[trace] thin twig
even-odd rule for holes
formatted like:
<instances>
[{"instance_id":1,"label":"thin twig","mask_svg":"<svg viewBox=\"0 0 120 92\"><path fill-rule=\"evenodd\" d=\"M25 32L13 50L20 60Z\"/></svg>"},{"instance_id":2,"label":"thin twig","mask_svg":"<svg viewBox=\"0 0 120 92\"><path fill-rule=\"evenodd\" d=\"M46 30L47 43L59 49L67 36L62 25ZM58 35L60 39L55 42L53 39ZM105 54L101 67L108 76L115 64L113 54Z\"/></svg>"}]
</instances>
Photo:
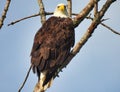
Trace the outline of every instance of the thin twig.
<instances>
[{"instance_id":1,"label":"thin twig","mask_svg":"<svg viewBox=\"0 0 120 92\"><path fill-rule=\"evenodd\" d=\"M67 4L68 2L67 7L68 5L67 9L68 7L68 16L71 17L72 13L72 0L67 0Z\"/></svg>"},{"instance_id":2,"label":"thin twig","mask_svg":"<svg viewBox=\"0 0 120 92\"><path fill-rule=\"evenodd\" d=\"M110 27L103 23L100 23L101 25L107 28L114 33L120 35L120 33L116 31Z\"/></svg>"},{"instance_id":3,"label":"thin twig","mask_svg":"<svg viewBox=\"0 0 120 92\"><path fill-rule=\"evenodd\" d=\"M88 19L89 19L93 21L93 17L92 19L91 15L90 15L85 18ZM106 21L107 20L111 18L107 18L105 19L101 19L100 22Z\"/></svg>"},{"instance_id":4,"label":"thin twig","mask_svg":"<svg viewBox=\"0 0 120 92\"><path fill-rule=\"evenodd\" d=\"M32 66L32 64L30 67L24 80L18 91L18 92L22 92L21 91L25 84L27 80L31 70Z\"/></svg>"},{"instance_id":5,"label":"thin twig","mask_svg":"<svg viewBox=\"0 0 120 92\"><path fill-rule=\"evenodd\" d=\"M34 14L20 19L14 21L8 24L8 26L13 25L17 23L30 18L39 16L40 15L42 14L38 13L36 14ZM45 12L45 15L52 15L54 13L52 12ZM73 16L77 16L79 14L73 13L72 14Z\"/></svg>"},{"instance_id":6,"label":"thin twig","mask_svg":"<svg viewBox=\"0 0 120 92\"><path fill-rule=\"evenodd\" d=\"M107 18L105 19L101 19L101 22L105 21L110 19L111 18Z\"/></svg>"},{"instance_id":7,"label":"thin twig","mask_svg":"<svg viewBox=\"0 0 120 92\"><path fill-rule=\"evenodd\" d=\"M26 17L20 19L12 22L8 24L8 26L13 25L14 25L14 24L26 19L34 17L41 15L39 14L40 13L36 14Z\"/></svg>"},{"instance_id":8,"label":"thin twig","mask_svg":"<svg viewBox=\"0 0 120 92\"><path fill-rule=\"evenodd\" d=\"M38 0L38 4L40 8L41 20L42 25L46 20L45 9L44 10L44 5L42 1L43 0Z\"/></svg>"},{"instance_id":9,"label":"thin twig","mask_svg":"<svg viewBox=\"0 0 120 92\"><path fill-rule=\"evenodd\" d=\"M107 25L101 22L108 20L109 18L106 19L102 19L100 22L100 24L114 33L120 35L120 33L116 31ZM85 18L92 20L93 20L93 18L89 16Z\"/></svg>"},{"instance_id":10,"label":"thin twig","mask_svg":"<svg viewBox=\"0 0 120 92\"><path fill-rule=\"evenodd\" d=\"M8 9L10 4L11 0L6 0L6 4L5 5L4 10L0 19L0 30L2 28L4 20L5 20Z\"/></svg>"}]
</instances>

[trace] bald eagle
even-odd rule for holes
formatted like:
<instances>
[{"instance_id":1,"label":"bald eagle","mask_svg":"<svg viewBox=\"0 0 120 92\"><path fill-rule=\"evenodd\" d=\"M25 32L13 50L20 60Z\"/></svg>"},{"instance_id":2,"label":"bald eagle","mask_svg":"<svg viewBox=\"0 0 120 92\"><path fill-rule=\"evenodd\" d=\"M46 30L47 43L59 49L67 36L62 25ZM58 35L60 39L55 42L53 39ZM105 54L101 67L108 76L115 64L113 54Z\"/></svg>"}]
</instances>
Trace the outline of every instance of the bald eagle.
<instances>
[{"instance_id":1,"label":"bald eagle","mask_svg":"<svg viewBox=\"0 0 120 92\"><path fill-rule=\"evenodd\" d=\"M64 62L69 55L70 53L71 48L74 44L74 30L72 18L68 17L68 13L65 5L63 4L58 4L54 12L53 16L50 17L42 26L38 31L35 36L34 41L33 47L31 53L31 62L34 74L35 73L37 73L38 77L38 81L40 82L40 92L44 92L46 89L50 87L53 80L57 71L59 70L59 68Z\"/></svg>"}]
</instances>

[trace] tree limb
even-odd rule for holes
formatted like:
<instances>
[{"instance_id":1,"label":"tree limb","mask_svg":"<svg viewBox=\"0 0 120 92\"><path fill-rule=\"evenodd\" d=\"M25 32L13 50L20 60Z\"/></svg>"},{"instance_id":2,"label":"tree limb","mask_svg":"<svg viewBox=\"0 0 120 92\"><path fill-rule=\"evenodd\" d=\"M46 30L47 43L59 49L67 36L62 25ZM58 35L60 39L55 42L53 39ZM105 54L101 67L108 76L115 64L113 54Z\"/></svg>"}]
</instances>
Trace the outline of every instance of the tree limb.
<instances>
[{"instance_id":1,"label":"tree limb","mask_svg":"<svg viewBox=\"0 0 120 92\"><path fill-rule=\"evenodd\" d=\"M8 24L8 26L13 25L24 20L34 17L40 16L42 14L38 13L36 14L34 14L20 19L13 21L12 22ZM52 15L54 13L52 12L45 12L45 15ZM79 14L73 13L72 14L72 15L77 16Z\"/></svg>"},{"instance_id":2,"label":"tree limb","mask_svg":"<svg viewBox=\"0 0 120 92\"><path fill-rule=\"evenodd\" d=\"M92 22L90 26L89 27L86 32L77 44L75 45L70 54L67 58L64 63L60 68L60 71L59 71L58 72L55 77L57 76L59 72L68 65L75 55L80 51L83 46L91 36L94 31L100 23L100 21L104 15L107 10L114 1L112 0L107 0L106 2L100 11L100 13L94 16L97 16L95 17L94 17Z\"/></svg>"},{"instance_id":3,"label":"tree limb","mask_svg":"<svg viewBox=\"0 0 120 92\"><path fill-rule=\"evenodd\" d=\"M120 35L120 33L116 31L107 25L103 23L100 23L100 24L108 29L112 32L116 34Z\"/></svg>"},{"instance_id":4,"label":"tree limb","mask_svg":"<svg viewBox=\"0 0 120 92\"><path fill-rule=\"evenodd\" d=\"M120 35L120 33L116 31L107 25L101 22L108 20L109 19L102 19L100 23L100 24L114 33L118 35ZM93 18L89 16L85 18L92 20L93 20Z\"/></svg>"},{"instance_id":5,"label":"tree limb","mask_svg":"<svg viewBox=\"0 0 120 92\"><path fill-rule=\"evenodd\" d=\"M22 18L18 20L12 22L8 24L8 26L13 25L14 25L14 24L26 19L38 16L41 14L39 13L37 14L36 14Z\"/></svg>"},{"instance_id":6,"label":"tree limb","mask_svg":"<svg viewBox=\"0 0 120 92\"><path fill-rule=\"evenodd\" d=\"M93 1L95 2L94 7L94 17L98 12L98 2L95 1L97 0Z\"/></svg>"},{"instance_id":7,"label":"tree limb","mask_svg":"<svg viewBox=\"0 0 120 92\"><path fill-rule=\"evenodd\" d=\"M77 27L85 18L90 12L93 8L94 6L94 2L96 2L94 1L99 2L99 0L90 0L88 4L86 6L78 15L79 16L77 16L73 19L74 23L74 27Z\"/></svg>"},{"instance_id":8,"label":"tree limb","mask_svg":"<svg viewBox=\"0 0 120 92\"><path fill-rule=\"evenodd\" d=\"M43 0L38 0L38 4L40 8L41 20L42 25L46 20L45 9L44 10L44 5L42 1Z\"/></svg>"},{"instance_id":9,"label":"tree limb","mask_svg":"<svg viewBox=\"0 0 120 92\"><path fill-rule=\"evenodd\" d=\"M5 20L8 9L10 4L11 0L6 0L6 5L5 3L4 12L3 10L2 15L0 19L0 30L2 28L4 20Z\"/></svg>"},{"instance_id":10,"label":"tree limb","mask_svg":"<svg viewBox=\"0 0 120 92\"><path fill-rule=\"evenodd\" d=\"M20 19L14 21L8 24L8 26L13 25L24 20L34 17L40 16L42 14L38 13L36 14L34 14ZM52 15L54 13L50 12L45 12L45 15Z\"/></svg>"},{"instance_id":11,"label":"tree limb","mask_svg":"<svg viewBox=\"0 0 120 92\"><path fill-rule=\"evenodd\" d=\"M25 84L27 80L31 70L32 66L32 64L29 69L25 78L22 85L20 87L18 91L18 92L22 92L21 91Z\"/></svg>"},{"instance_id":12,"label":"tree limb","mask_svg":"<svg viewBox=\"0 0 120 92\"><path fill-rule=\"evenodd\" d=\"M67 0L67 4L68 2L67 7L68 5L67 9L68 7L68 16L71 17L72 13L72 0Z\"/></svg>"}]
</instances>

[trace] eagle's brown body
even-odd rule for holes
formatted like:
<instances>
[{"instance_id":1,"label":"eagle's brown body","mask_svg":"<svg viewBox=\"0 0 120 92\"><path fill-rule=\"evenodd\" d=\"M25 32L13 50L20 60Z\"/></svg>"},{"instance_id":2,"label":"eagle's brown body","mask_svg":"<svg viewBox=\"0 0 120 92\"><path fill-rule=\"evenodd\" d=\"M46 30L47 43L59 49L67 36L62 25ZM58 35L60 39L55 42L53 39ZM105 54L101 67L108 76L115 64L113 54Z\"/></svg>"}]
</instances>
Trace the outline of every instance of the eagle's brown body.
<instances>
[{"instance_id":1,"label":"eagle's brown body","mask_svg":"<svg viewBox=\"0 0 120 92\"><path fill-rule=\"evenodd\" d=\"M46 77L43 83L43 86L47 84L51 79L51 78L55 76L55 74L59 68L63 63L69 54L70 52L71 47L74 45L74 32L73 23L71 19L69 18L51 17L46 21L36 34L34 40L34 42L31 54L31 62L33 66L33 71L37 73L38 74L38 78L40 78L40 73L46 71Z\"/></svg>"}]
</instances>

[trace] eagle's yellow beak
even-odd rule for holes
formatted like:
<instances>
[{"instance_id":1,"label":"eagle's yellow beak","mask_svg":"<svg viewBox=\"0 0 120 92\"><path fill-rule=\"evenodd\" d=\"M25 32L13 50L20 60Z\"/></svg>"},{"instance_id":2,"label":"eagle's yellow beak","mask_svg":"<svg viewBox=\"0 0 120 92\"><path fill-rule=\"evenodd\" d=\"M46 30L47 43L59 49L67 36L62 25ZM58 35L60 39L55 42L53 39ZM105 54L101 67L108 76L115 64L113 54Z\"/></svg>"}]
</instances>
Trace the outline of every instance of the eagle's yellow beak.
<instances>
[{"instance_id":1,"label":"eagle's yellow beak","mask_svg":"<svg viewBox=\"0 0 120 92\"><path fill-rule=\"evenodd\" d=\"M60 11L64 11L65 9L65 5L62 5L58 7Z\"/></svg>"}]
</instances>

